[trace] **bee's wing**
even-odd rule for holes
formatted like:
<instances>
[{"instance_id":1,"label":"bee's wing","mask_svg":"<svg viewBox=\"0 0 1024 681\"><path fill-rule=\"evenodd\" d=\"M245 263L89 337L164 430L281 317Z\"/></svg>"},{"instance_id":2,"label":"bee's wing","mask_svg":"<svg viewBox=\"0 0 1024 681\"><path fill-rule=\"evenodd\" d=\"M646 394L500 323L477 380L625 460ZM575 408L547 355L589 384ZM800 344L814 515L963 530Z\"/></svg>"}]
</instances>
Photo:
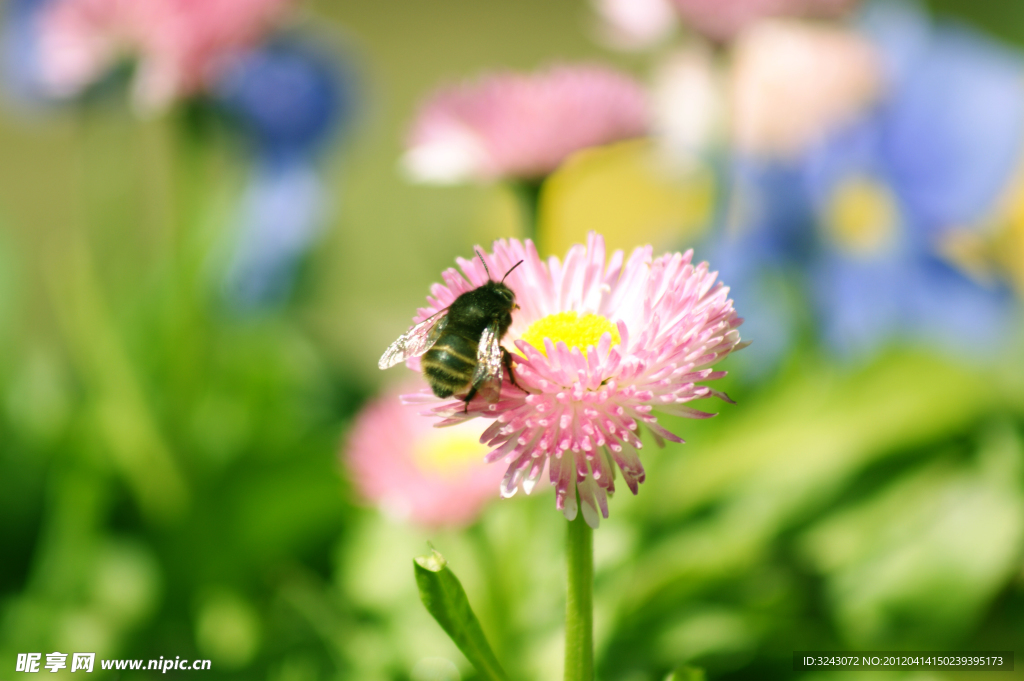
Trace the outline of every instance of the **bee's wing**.
<instances>
[{"instance_id":1,"label":"bee's wing","mask_svg":"<svg viewBox=\"0 0 1024 681\"><path fill-rule=\"evenodd\" d=\"M389 346L380 359L378 365L380 369L386 369L411 357L415 357L423 354L435 343L446 323L448 308L445 308L427 319L415 325L407 332L401 336Z\"/></svg>"},{"instance_id":2,"label":"bee's wing","mask_svg":"<svg viewBox=\"0 0 1024 681\"><path fill-rule=\"evenodd\" d=\"M480 338L477 355L477 365L472 380L472 385L479 388L486 382L493 383L493 393L488 393L488 398L494 397L492 401L496 401L499 394L503 375L502 349L500 344L498 323L494 322L485 329Z\"/></svg>"}]
</instances>

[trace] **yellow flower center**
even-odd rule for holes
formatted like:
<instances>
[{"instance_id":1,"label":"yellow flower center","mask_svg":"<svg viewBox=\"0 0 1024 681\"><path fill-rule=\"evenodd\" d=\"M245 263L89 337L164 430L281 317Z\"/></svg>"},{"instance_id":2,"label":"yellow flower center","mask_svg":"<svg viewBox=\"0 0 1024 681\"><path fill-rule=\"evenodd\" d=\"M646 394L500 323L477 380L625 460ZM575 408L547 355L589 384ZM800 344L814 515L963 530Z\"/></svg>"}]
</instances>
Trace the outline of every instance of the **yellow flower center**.
<instances>
[{"instance_id":1,"label":"yellow flower center","mask_svg":"<svg viewBox=\"0 0 1024 681\"><path fill-rule=\"evenodd\" d=\"M466 430L459 426L426 433L413 444L413 458L418 468L424 472L450 479L459 477L475 464L481 464L488 449L479 442L479 433L477 429Z\"/></svg>"},{"instance_id":2,"label":"yellow flower center","mask_svg":"<svg viewBox=\"0 0 1024 681\"><path fill-rule=\"evenodd\" d=\"M586 347L597 346L603 334L607 332L611 335L611 341L613 345L621 342L616 326L606 318L600 315L589 313L580 314L574 311L568 311L549 315L533 322L522 336L522 340L529 343L539 351L546 355L544 339L549 338L555 346L560 340L570 349L577 347L586 355Z\"/></svg>"},{"instance_id":3,"label":"yellow flower center","mask_svg":"<svg viewBox=\"0 0 1024 681\"><path fill-rule=\"evenodd\" d=\"M858 177L846 181L837 187L830 199L826 209L825 222L839 246L852 252L865 255L877 252L893 240L898 226L898 210L891 192L878 181L865 177Z\"/></svg>"},{"instance_id":4,"label":"yellow flower center","mask_svg":"<svg viewBox=\"0 0 1024 681\"><path fill-rule=\"evenodd\" d=\"M951 230L948 234L941 238L938 244L938 250L949 262L976 281L984 285L992 285L996 280L998 276L996 260L994 256L995 246L989 236L982 233L966 231Z\"/></svg>"}]
</instances>

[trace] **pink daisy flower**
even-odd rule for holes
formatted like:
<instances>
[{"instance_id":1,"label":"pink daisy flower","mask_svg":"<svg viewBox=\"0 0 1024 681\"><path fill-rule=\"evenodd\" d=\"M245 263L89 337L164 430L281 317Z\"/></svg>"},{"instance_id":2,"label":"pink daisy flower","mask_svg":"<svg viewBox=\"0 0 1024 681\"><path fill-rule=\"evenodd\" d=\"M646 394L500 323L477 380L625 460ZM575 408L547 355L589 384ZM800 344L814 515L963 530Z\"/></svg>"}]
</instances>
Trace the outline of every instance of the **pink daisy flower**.
<instances>
[{"instance_id":1,"label":"pink daisy flower","mask_svg":"<svg viewBox=\"0 0 1024 681\"><path fill-rule=\"evenodd\" d=\"M162 108L176 99L202 90L224 65L227 58L259 40L294 0L56 0L45 12L41 22L40 51L40 70L44 84L57 96L73 96L97 80L120 59L131 59L137 62L133 97L142 109Z\"/></svg>"},{"instance_id":2,"label":"pink daisy flower","mask_svg":"<svg viewBox=\"0 0 1024 681\"><path fill-rule=\"evenodd\" d=\"M646 133L648 120L644 89L627 75L599 66L560 66L532 75L508 73L493 74L476 82L439 89L423 106L412 127L403 164L414 179L430 182L459 182L467 180L540 179L555 170L568 156L582 149L640 136Z\"/></svg>"},{"instance_id":3,"label":"pink daisy flower","mask_svg":"<svg viewBox=\"0 0 1024 681\"><path fill-rule=\"evenodd\" d=\"M466 525L475 520L487 502L499 498L497 490L503 471L485 463L486 447L479 442L479 429L468 423L445 429L436 429L412 407L401 403L395 392L368 404L356 418L343 448L343 458L358 493L363 499L378 506L386 515L427 527L457 527Z\"/></svg>"},{"instance_id":4,"label":"pink daisy flower","mask_svg":"<svg viewBox=\"0 0 1024 681\"><path fill-rule=\"evenodd\" d=\"M838 13L854 4L857 0L671 0L684 21L697 31L715 40L728 40L748 26L762 19L780 16L826 15Z\"/></svg>"},{"instance_id":5,"label":"pink daisy flower","mask_svg":"<svg viewBox=\"0 0 1024 681\"><path fill-rule=\"evenodd\" d=\"M486 461L508 464L501 485L502 496L511 497L520 486L529 494L547 467L556 492L556 505L570 520L576 517L578 492L585 521L594 528L608 514L607 497L615 488L616 468L634 495L645 476L639 453L642 447L639 430L646 427L658 444L683 441L659 424L655 412L699 418L713 415L690 407L690 401L716 396L729 401L725 394L698 383L722 377L726 372L711 370L714 363L743 346L737 329L741 324L727 291L706 263L692 264L692 251L653 258L651 246L635 249L628 259L618 250L607 260L603 238L592 233L585 244L572 247L564 262L553 257L544 263L530 241L499 241L485 257L490 273L503 273L522 260L504 282L515 292L518 309L502 344L514 353L516 388L506 375L496 402L476 398L469 406L459 399L441 401L426 392L405 397L409 403L433 404L428 413L442 418L438 425L457 424L480 416L494 421L480 438L491 449ZM418 311L419 322L450 306L459 295L486 283L489 277L479 259L457 261L462 271L450 269L443 273L444 284L434 284L427 306Z\"/></svg>"}]
</instances>

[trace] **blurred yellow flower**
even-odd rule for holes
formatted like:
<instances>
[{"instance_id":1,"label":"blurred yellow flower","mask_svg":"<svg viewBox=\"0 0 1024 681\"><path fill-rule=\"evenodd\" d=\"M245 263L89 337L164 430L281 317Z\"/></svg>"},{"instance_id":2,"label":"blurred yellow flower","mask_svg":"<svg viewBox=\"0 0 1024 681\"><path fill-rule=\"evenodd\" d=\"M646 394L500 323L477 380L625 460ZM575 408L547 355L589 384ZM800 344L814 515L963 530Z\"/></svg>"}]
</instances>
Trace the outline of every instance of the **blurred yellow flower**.
<instances>
[{"instance_id":1,"label":"blurred yellow flower","mask_svg":"<svg viewBox=\"0 0 1024 681\"><path fill-rule=\"evenodd\" d=\"M993 215L989 216L982 224L969 225L962 229L955 229L942 236L939 247L943 256L976 280L987 283L1000 279L1009 282L1020 296L1024 298L1024 167L1010 183Z\"/></svg>"},{"instance_id":2,"label":"blurred yellow flower","mask_svg":"<svg viewBox=\"0 0 1024 681\"><path fill-rule=\"evenodd\" d=\"M695 167L681 175L674 174L660 162L655 145L645 139L587 150L576 155L548 179L541 199L540 218L540 252L545 253L562 253L574 244L585 240L589 231L602 233L609 249L629 248L636 243L650 243L658 250L686 241L692 241L708 226L714 211L715 190L712 172L708 167Z\"/></svg>"},{"instance_id":3,"label":"blurred yellow flower","mask_svg":"<svg viewBox=\"0 0 1024 681\"><path fill-rule=\"evenodd\" d=\"M1024 297L1024 178L1015 183L1005 220L1002 227L995 236L992 252L999 267L1011 281L1020 295Z\"/></svg>"}]
</instances>

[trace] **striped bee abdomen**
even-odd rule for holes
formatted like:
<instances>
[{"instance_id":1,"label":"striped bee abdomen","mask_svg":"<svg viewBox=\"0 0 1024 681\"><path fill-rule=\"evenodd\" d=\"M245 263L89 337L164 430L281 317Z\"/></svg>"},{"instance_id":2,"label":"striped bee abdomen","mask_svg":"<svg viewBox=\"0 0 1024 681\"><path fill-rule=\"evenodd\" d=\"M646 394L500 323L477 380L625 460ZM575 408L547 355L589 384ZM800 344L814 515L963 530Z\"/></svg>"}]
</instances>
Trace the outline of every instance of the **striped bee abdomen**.
<instances>
[{"instance_id":1,"label":"striped bee abdomen","mask_svg":"<svg viewBox=\"0 0 1024 681\"><path fill-rule=\"evenodd\" d=\"M468 387L471 381L477 365L476 357L480 338L472 339L451 332L443 333L437 341L422 357L421 363L426 377L435 395L442 398L446 398Z\"/></svg>"},{"instance_id":2,"label":"striped bee abdomen","mask_svg":"<svg viewBox=\"0 0 1024 681\"><path fill-rule=\"evenodd\" d=\"M518 386L512 373L512 357L500 344L512 321L511 312L517 308L514 291L504 284L504 280L523 260L512 266L500 281L492 281L483 256L477 252L488 278L488 282L462 293L446 308L415 324L388 347L378 362L379 368L385 369L413 357L421 357L422 374L437 397L446 398L456 395L465 403L464 413L468 413L470 403L479 393L492 405L500 397L502 381L506 372L513 385Z\"/></svg>"}]
</instances>

